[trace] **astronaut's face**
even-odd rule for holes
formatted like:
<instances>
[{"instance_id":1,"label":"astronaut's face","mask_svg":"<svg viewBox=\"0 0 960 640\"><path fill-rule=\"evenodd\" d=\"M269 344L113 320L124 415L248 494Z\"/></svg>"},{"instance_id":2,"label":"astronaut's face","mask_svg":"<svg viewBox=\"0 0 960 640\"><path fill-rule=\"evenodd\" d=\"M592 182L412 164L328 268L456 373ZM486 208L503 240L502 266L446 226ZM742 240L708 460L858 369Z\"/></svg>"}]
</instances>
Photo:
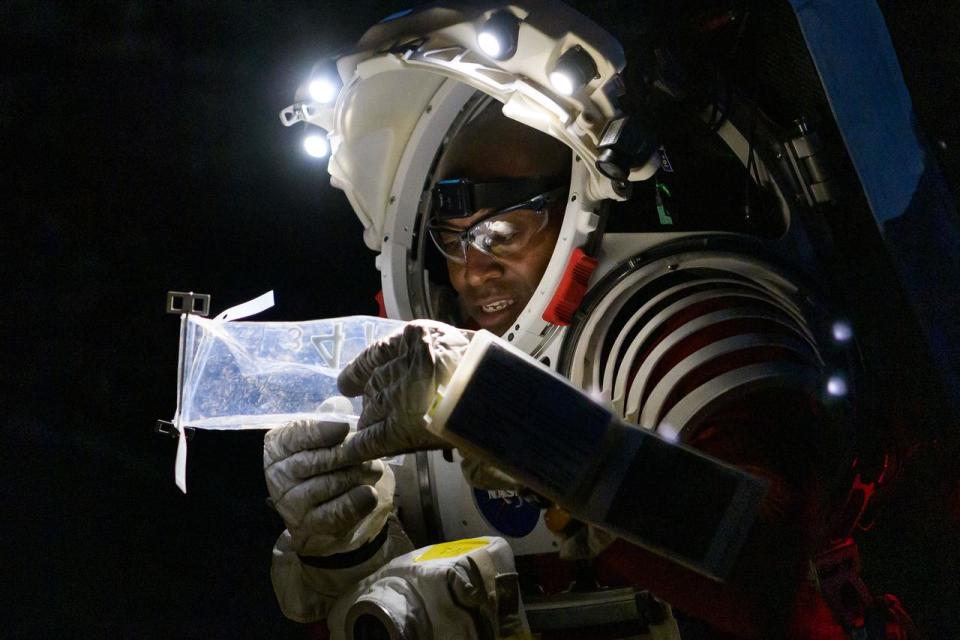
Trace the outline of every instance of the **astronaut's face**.
<instances>
[{"instance_id":1,"label":"astronaut's face","mask_svg":"<svg viewBox=\"0 0 960 640\"><path fill-rule=\"evenodd\" d=\"M489 255L469 245L462 260L447 260L450 281L457 293L462 317L472 319L482 328L501 335L511 327L536 290L550 260L561 226L565 198L560 198L548 207L549 217L547 224L532 237L520 251L506 255ZM437 165L437 179L469 179L478 183L553 177L569 180L571 152L565 145L553 138L503 116L499 103L495 103L453 137ZM492 211L482 208L469 217L447 221L453 228L465 230Z\"/></svg>"},{"instance_id":2,"label":"astronaut's face","mask_svg":"<svg viewBox=\"0 0 960 640\"><path fill-rule=\"evenodd\" d=\"M552 255L560 230L563 209L561 200L560 207L554 206L549 207L549 218L545 227L532 237L522 251L506 256L496 257L467 245L464 261L446 260L451 284L457 292L462 317L473 319L479 327L497 334L504 334L513 324L536 290ZM480 210L470 217L450 222L451 226L465 230L488 214L490 210Z\"/></svg>"}]
</instances>

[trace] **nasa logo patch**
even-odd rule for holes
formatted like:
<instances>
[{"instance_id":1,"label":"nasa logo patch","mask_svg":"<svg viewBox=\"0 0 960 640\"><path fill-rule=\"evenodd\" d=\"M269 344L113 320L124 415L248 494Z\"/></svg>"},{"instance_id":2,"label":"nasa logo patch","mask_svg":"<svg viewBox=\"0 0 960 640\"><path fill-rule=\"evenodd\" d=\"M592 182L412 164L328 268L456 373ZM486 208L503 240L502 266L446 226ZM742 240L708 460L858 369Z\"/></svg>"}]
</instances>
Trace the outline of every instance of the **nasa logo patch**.
<instances>
[{"instance_id":1,"label":"nasa logo patch","mask_svg":"<svg viewBox=\"0 0 960 640\"><path fill-rule=\"evenodd\" d=\"M489 525L504 535L517 538L523 537L532 532L540 518L540 509L524 500L514 491L500 490L496 491L473 488L473 492L475 501L479 510Z\"/></svg>"}]
</instances>

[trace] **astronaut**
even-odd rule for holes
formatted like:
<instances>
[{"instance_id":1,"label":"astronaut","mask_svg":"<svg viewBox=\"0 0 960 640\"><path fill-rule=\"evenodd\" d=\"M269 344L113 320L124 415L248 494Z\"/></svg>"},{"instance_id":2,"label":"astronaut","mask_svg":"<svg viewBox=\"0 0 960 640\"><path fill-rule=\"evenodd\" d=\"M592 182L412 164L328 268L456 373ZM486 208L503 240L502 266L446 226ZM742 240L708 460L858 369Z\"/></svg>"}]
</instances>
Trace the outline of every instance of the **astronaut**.
<instances>
[{"instance_id":1,"label":"astronaut","mask_svg":"<svg viewBox=\"0 0 960 640\"><path fill-rule=\"evenodd\" d=\"M339 594L393 557L414 549L396 518L389 514L393 496L393 472L379 458L398 453L445 446L417 426L424 412L418 401L405 422L411 440L403 441L393 423L381 422L368 410L348 447L337 447L347 437L347 425L310 421L270 431L265 438L265 469L270 495L288 527L274 549L273 577L280 603L287 617L304 622L322 620ZM503 188L496 204L473 211L446 210L447 216L435 215L431 237L445 257L451 286L456 291L458 324L503 333L529 301L546 268L558 236L569 179L570 153L561 142L500 115L498 102L484 110L450 142L436 172L453 183L451 176L468 176L478 184L497 184ZM448 374L468 341L466 335L442 324L412 326L411 340L426 337L416 332L426 329L449 356ZM467 459L463 470L477 485L515 488L513 480L494 469ZM371 370L351 381L349 372L339 382L348 395L361 395ZM444 358L436 349L432 349L431 364ZM503 232L506 224L523 230L510 234ZM383 448L385 435L391 444L389 455ZM398 411L395 402L385 409ZM384 387L400 383L383 381Z\"/></svg>"},{"instance_id":2,"label":"astronaut","mask_svg":"<svg viewBox=\"0 0 960 640\"><path fill-rule=\"evenodd\" d=\"M383 279L384 310L392 317L442 320L410 323L401 333L370 348L341 373L342 392L365 399L356 434L345 425L306 421L268 432L264 442L264 467L271 499L287 525L273 551L272 578L284 615L304 623L337 617L356 584L414 548L393 508L402 488L384 457L449 447L422 426L435 388L450 376L477 328L494 332L591 392L624 419L738 466L770 482L756 525L729 581L720 584L608 534L596 523L576 523L554 508L540 522L560 535L564 554L590 566L588 581L596 585L644 587L687 615L683 637L845 637L865 621L841 619L809 579L811 558L835 536L826 517L836 506L831 491L846 452L842 429L855 380L855 350L819 290L807 284L823 275L812 255L819 237L776 166L757 156L750 126L733 107L720 124L695 121L716 136L747 181L746 218L670 210L670 160L622 105L624 52L604 30L559 2L518 2L508 5L428 7L388 18L369 30L351 53L319 65L280 118L288 125L303 122L322 131L309 148L328 152L332 184L343 189L361 221ZM518 482L495 467L467 458L460 463L464 478L475 487L517 489ZM647 214L635 228L608 230L612 204L630 199L649 194ZM548 576L535 576L534 587L548 591Z\"/></svg>"}]
</instances>

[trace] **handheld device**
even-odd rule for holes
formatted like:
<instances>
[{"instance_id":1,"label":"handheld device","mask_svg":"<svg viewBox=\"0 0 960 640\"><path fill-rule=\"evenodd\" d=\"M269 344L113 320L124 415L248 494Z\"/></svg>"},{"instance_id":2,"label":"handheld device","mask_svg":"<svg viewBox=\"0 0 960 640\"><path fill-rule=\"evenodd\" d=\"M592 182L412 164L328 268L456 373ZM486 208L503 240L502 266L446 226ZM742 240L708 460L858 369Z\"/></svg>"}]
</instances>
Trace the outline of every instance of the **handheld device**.
<instances>
[{"instance_id":1,"label":"handheld device","mask_svg":"<svg viewBox=\"0 0 960 640\"><path fill-rule=\"evenodd\" d=\"M529 356L484 330L476 335L449 383L441 388L427 416L428 429L465 451L495 464L578 517L719 581L727 576L750 529L766 489L765 481L684 445L669 441L653 432L618 420L612 412Z\"/></svg>"}]
</instances>

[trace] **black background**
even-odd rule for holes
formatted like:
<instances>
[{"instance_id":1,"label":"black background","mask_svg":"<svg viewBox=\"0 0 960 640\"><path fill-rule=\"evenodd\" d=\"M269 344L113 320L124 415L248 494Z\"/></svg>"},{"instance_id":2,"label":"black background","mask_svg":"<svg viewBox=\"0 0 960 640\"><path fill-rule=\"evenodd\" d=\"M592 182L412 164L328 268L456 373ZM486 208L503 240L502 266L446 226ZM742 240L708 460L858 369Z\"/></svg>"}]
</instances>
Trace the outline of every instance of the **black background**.
<instances>
[{"instance_id":1,"label":"black background","mask_svg":"<svg viewBox=\"0 0 960 640\"><path fill-rule=\"evenodd\" d=\"M187 496L172 483L175 442L152 432L153 421L173 415L178 321L162 312L167 289L212 293L215 312L274 288L278 305L260 319L301 319L376 312L372 296L380 288L370 252L362 245L361 228L341 193L330 188L324 165L303 156L298 132L282 128L277 115L317 57L352 42L374 21L410 3L355 0L351 2L1 2L0 8L3 211L4 300L3 439L0 443L0 573L3 586L0 637L301 637L302 629L280 616L269 581L270 547L283 525L265 505L259 433L201 433L191 444ZM901 55L920 113L929 134L952 150L959 142L951 105L936 88L947 52L924 54L931 42L952 42L930 1L906 7L886 2ZM901 554L888 572L875 568L888 589L903 591L938 634L958 619L949 606L955 568L939 560L944 532L874 545ZM631 28L620 2L577 3L618 36ZM909 533L936 518L931 508L921 509L922 523L901 525ZM943 153L945 168L955 176L955 155ZM941 601L926 605L922 598L940 592Z\"/></svg>"},{"instance_id":2,"label":"black background","mask_svg":"<svg viewBox=\"0 0 960 640\"><path fill-rule=\"evenodd\" d=\"M210 292L214 313L274 288L278 305L261 319L306 319L376 311L373 295L380 288L371 253L362 245L361 226L340 192L330 188L325 165L304 156L298 131L283 128L277 115L317 58L355 40L369 25L402 5L388 2L36 3L3 3L3 126L5 202L3 241L16 302L4 308L6 414L2 450L2 571L6 594L0 610L13 615L13 626L0 628L0 636L179 637L302 637L302 630L279 614L269 580L270 549L283 524L265 504L260 433L201 432L190 444L187 496L172 483L176 442L152 432L154 420L173 416L179 320L162 312L166 290Z\"/></svg>"}]
</instances>

